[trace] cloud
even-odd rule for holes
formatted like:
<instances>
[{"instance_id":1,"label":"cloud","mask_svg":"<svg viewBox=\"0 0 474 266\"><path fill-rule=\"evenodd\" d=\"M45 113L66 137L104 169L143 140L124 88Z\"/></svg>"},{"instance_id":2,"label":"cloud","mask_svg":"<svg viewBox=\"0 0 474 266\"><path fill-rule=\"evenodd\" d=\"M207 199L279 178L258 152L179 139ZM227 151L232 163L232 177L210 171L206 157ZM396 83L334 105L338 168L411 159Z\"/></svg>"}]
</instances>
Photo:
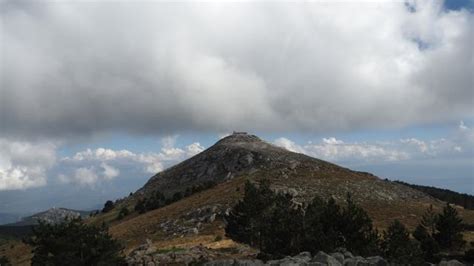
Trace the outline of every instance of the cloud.
<instances>
[{"instance_id":1,"label":"cloud","mask_svg":"<svg viewBox=\"0 0 474 266\"><path fill-rule=\"evenodd\" d=\"M14 140L0 138L0 190L17 189L24 189L42 186L46 184L47 177L46 174L49 169L53 166L56 161L56 144L48 142L31 143L23 141L12 141Z\"/></svg>"},{"instance_id":2,"label":"cloud","mask_svg":"<svg viewBox=\"0 0 474 266\"><path fill-rule=\"evenodd\" d=\"M103 173L104 177L109 180L115 178L113 177L117 177L120 173L120 172L118 169L111 166L105 163L101 163L100 167L104 170Z\"/></svg>"},{"instance_id":3,"label":"cloud","mask_svg":"<svg viewBox=\"0 0 474 266\"><path fill-rule=\"evenodd\" d=\"M394 161L407 159L409 155L407 153L393 149L393 148L378 144L360 143L346 143L333 137L329 138L323 138L322 142L314 144L312 143L304 145L299 145L289 139L283 138L277 139L274 143L291 151L305 154L322 159L335 162L352 162L356 161L363 162L375 161L379 160L386 161Z\"/></svg>"},{"instance_id":4,"label":"cloud","mask_svg":"<svg viewBox=\"0 0 474 266\"><path fill-rule=\"evenodd\" d=\"M94 186L99 182L107 182L121 176L122 171L130 171L139 175L153 175L163 170L204 150L200 143L195 142L182 148L175 147L177 136L168 136L161 139L162 148L160 153L149 152L141 153L135 153L128 150L116 150L104 148L88 149L78 152L71 156L62 158L58 167L58 181L65 183L75 183L81 185Z\"/></svg>"},{"instance_id":5,"label":"cloud","mask_svg":"<svg viewBox=\"0 0 474 266\"><path fill-rule=\"evenodd\" d=\"M72 136L87 136L103 132L122 132L146 134L169 134L182 131L229 132L236 129L251 131L307 131L348 130L360 128L398 127L423 122L437 122L473 116L472 104L473 92L473 14L465 10L451 11L443 9L441 1L410 1L410 9L401 1L378 3L321 3L209 3L113 2L105 1L69 3L20 1L1 1L1 10L0 117L1 135L33 137L68 138Z\"/></svg>"},{"instance_id":6,"label":"cloud","mask_svg":"<svg viewBox=\"0 0 474 266\"><path fill-rule=\"evenodd\" d=\"M334 137L324 138L319 142L315 143L311 142L303 145L298 144L291 140L283 137L275 140L274 144L287 149L291 151L306 154L318 158L339 163L356 164L362 164L401 161L427 159L472 158L474 154L474 130L466 125L462 122L448 137L430 140L422 140L415 138L410 138L381 142L376 140L360 142L347 143Z\"/></svg>"}]
</instances>

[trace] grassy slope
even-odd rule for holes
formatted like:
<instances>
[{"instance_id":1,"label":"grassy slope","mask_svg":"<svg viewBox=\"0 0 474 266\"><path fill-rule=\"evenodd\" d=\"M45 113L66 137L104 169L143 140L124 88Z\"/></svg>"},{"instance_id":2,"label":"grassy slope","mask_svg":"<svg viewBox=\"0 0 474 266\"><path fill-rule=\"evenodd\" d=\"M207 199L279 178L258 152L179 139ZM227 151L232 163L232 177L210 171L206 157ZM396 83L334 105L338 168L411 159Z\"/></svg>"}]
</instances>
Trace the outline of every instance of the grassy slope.
<instances>
[{"instance_id":1,"label":"grassy slope","mask_svg":"<svg viewBox=\"0 0 474 266\"><path fill-rule=\"evenodd\" d=\"M204 231L195 236L180 238L180 236L171 239L164 237L159 227L160 223L168 219L174 219L187 212L202 206L215 204L232 205L238 201L242 194L246 177L239 177L218 185L215 187L191 196L175 203L139 216L133 215L122 221L111 225L111 233L117 238L123 240L127 247L128 251L143 243L147 237L152 240L158 248L168 248L173 246L184 247L198 244L211 245L217 235L223 236L223 223L218 221L206 226ZM431 198L427 198L419 201L411 201L372 202L368 201L360 203L368 212L373 219L376 226L381 230L385 229L393 219L399 219L411 229L415 227L425 210L432 204L437 211L441 211L444 203ZM458 210L466 222L470 223L474 223L474 211L464 209L459 206ZM332 178L333 181L327 186L334 186L333 189L339 185L337 178ZM472 235L466 235L467 240L474 240ZM278 181L274 179L275 184L278 185ZM300 182L297 180L292 180L292 182Z\"/></svg>"}]
</instances>

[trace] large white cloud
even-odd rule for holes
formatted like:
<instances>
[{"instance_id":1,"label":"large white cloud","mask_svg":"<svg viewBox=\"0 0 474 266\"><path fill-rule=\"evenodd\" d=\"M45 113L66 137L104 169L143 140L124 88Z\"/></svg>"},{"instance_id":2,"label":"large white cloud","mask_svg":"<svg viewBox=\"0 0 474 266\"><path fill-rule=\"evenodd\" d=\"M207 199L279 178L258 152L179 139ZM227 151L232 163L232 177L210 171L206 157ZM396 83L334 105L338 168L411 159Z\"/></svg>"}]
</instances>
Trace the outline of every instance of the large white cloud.
<instances>
[{"instance_id":1,"label":"large white cloud","mask_svg":"<svg viewBox=\"0 0 474 266\"><path fill-rule=\"evenodd\" d=\"M22 141L14 141L7 139L0 138L0 190L15 189L23 189L42 186L46 184L47 180L47 172L54 164L56 160L56 144L48 142L33 143Z\"/></svg>"},{"instance_id":2,"label":"large white cloud","mask_svg":"<svg viewBox=\"0 0 474 266\"><path fill-rule=\"evenodd\" d=\"M150 133L192 130L225 132L235 130L306 130L317 131L375 127L396 127L423 122L435 122L473 116L473 14L465 10L449 11L443 9L442 1L421 0L417 1L395 1L352 3L348 2L278 3L222 3L102 2L55 2L1 1L0 115L2 134L56 136L87 135L105 131L120 131Z\"/></svg>"}]
</instances>

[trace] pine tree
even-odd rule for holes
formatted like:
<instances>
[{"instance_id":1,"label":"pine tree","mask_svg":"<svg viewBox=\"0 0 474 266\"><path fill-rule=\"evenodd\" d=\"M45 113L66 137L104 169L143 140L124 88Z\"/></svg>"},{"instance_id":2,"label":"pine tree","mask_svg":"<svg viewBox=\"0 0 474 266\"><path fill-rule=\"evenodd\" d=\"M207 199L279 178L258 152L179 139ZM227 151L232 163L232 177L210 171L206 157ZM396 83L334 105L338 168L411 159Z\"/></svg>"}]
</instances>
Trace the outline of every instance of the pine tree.
<instances>
[{"instance_id":1,"label":"pine tree","mask_svg":"<svg viewBox=\"0 0 474 266\"><path fill-rule=\"evenodd\" d=\"M259 188L257 187L249 181L246 182L245 187L244 197L231 211L229 215L226 219L227 223L226 232L227 235L235 240L261 248L263 244L267 227L266 220L267 213L266 212L273 203L276 194L270 189L270 184L266 179L260 182Z\"/></svg>"},{"instance_id":2,"label":"pine tree","mask_svg":"<svg viewBox=\"0 0 474 266\"><path fill-rule=\"evenodd\" d=\"M324 207L320 218L322 225L324 233L323 242L324 247L323 250L328 252L333 250L338 247L344 247L344 237L343 233L341 229L343 219L341 207L335 202L334 198L330 198Z\"/></svg>"},{"instance_id":3,"label":"pine tree","mask_svg":"<svg viewBox=\"0 0 474 266\"><path fill-rule=\"evenodd\" d=\"M435 257L436 255L439 251L439 246L437 242L435 240L430 234L424 226L420 223L416 228L413 234L414 238L419 241L421 250L422 250L424 260L430 262L435 262Z\"/></svg>"},{"instance_id":4,"label":"pine tree","mask_svg":"<svg viewBox=\"0 0 474 266\"><path fill-rule=\"evenodd\" d=\"M435 235L436 231L436 224L438 216L435 212L433 208L433 205L430 204L430 206L425 212L422 217L420 224L425 228L432 237Z\"/></svg>"},{"instance_id":5,"label":"pine tree","mask_svg":"<svg viewBox=\"0 0 474 266\"><path fill-rule=\"evenodd\" d=\"M447 203L442 212L438 217L436 223L436 230L439 231L435 234L435 238L439 244L443 248L459 248L463 246L465 242L463 239L462 233L463 227L462 223L463 221L461 217L459 217L457 210L448 203Z\"/></svg>"},{"instance_id":6,"label":"pine tree","mask_svg":"<svg viewBox=\"0 0 474 266\"><path fill-rule=\"evenodd\" d=\"M320 250L324 250L324 243L326 240L326 238L322 222L322 217L324 210L326 204L325 201L318 197L314 197L310 204L306 207L305 212L304 219L303 244L310 253L315 253Z\"/></svg>"},{"instance_id":7,"label":"pine tree","mask_svg":"<svg viewBox=\"0 0 474 266\"><path fill-rule=\"evenodd\" d=\"M408 231L404 225L400 221L396 220L392 222L392 223L384 233L383 235L382 246L385 256L390 262L398 264L414 265L418 265L422 263L422 252L420 249L419 244L415 241L410 239L410 235Z\"/></svg>"},{"instance_id":8,"label":"pine tree","mask_svg":"<svg viewBox=\"0 0 474 266\"><path fill-rule=\"evenodd\" d=\"M439 246L434 237L436 230L437 214L434 212L432 204L423 215L419 225L418 225L413 233L414 238L419 241L421 250L423 251L423 256L426 261L433 262L435 261L435 257L439 250Z\"/></svg>"},{"instance_id":9,"label":"pine tree","mask_svg":"<svg viewBox=\"0 0 474 266\"><path fill-rule=\"evenodd\" d=\"M49 224L41 221L38 226L34 227L32 235L24 241L33 247L33 257L31 261L31 265L125 265L125 261L122 255L122 246L108 234L108 230L105 226L97 227L85 224L79 217L59 224Z\"/></svg>"},{"instance_id":10,"label":"pine tree","mask_svg":"<svg viewBox=\"0 0 474 266\"><path fill-rule=\"evenodd\" d=\"M290 194L276 194L273 205L270 209L266 211L267 215L265 218L266 224L265 236L261 251L265 253L272 254L278 256L299 254L301 247L301 237L303 225L303 214L300 208L295 207Z\"/></svg>"},{"instance_id":11,"label":"pine tree","mask_svg":"<svg viewBox=\"0 0 474 266\"><path fill-rule=\"evenodd\" d=\"M365 256L379 254L378 245L379 237L377 232L373 227L372 221L366 211L363 209L354 202L350 194L348 194L346 200L346 205L342 211L341 230L344 237L344 247L356 254Z\"/></svg>"}]
</instances>

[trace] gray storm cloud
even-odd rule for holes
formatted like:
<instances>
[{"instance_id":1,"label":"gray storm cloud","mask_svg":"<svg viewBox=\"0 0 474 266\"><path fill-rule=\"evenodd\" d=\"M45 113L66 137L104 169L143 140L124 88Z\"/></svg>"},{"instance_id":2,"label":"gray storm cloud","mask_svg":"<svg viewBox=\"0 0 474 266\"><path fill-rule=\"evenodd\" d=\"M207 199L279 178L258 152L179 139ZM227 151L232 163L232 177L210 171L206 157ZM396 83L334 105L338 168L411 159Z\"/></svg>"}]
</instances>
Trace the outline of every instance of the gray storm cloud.
<instances>
[{"instance_id":1,"label":"gray storm cloud","mask_svg":"<svg viewBox=\"0 0 474 266\"><path fill-rule=\"evenodd\" d=\"M1 1L0 116L1 136L43 136L57 138L74 135L89 135L101 132L120 131L131 133L167 133L179 131L227 131L235 129L273 131L303 130L314 131L403 126L473 116L473 14L465 10L449 11L443 9L441 1L413 1L410 9L403 2L354 4L328 3L297 4L293 3L228 3L90 2L31 2Z\"/></svg>"}]
</instances>

